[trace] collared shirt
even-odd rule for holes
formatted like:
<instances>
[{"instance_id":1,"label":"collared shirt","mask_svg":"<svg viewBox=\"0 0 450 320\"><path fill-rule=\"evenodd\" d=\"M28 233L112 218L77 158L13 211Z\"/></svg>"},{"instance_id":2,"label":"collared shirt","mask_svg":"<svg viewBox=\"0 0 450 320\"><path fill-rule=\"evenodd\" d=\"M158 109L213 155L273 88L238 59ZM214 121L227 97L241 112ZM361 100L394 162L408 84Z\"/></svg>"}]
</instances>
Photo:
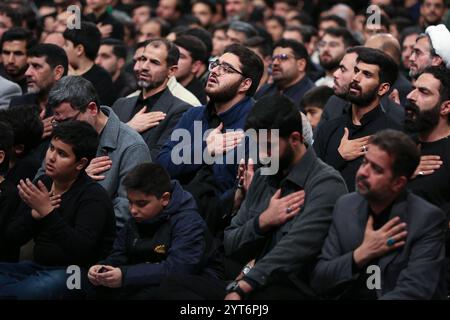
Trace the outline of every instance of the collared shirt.
<instances>
[{"instance_id":1,"label":"collared shirt","mask_svg":"<svg viewBox=\"0 0 450 320\"><path fill-rule=\"evenodd\" d=\"M350 192L355 190L355 179L356 173L362 161L362 156L348 162L343 159L338 151L344 132L345 126L349 131L349 139L354 139L363 137L374 134L381 130L389 128L398 130L402 130L402 124L397 121L389 115L381 105L379 105L369 112L364 115L361 119L361 125L354 125L352 119L352 109L351 105L347 105L342 116L332 120L328 121L319 127L313 146L320 158L340 171Z\"/></svg>"},{"instance_id":2,"label":"collared shirt","mask_svg":"<svg viewBox=\"0 0 450 320\"><path fill-rule=\"evenodd\" d=\"M140 93L137 102L134 107L131 117L135 115L145 106L147 107L146 112L151 112L152 106L156 104L156 103L167 88L149 97L145 98L143 96L143 92Z\"/></svg>"},{"instance_id":3,"label":"collared shirt","mask_svg":"<svg viewBox=\"0 0 450 320\"><path fill-rule=\"evenodd\" d=\"M247 275L252 283L265 284L274 273L281 272L287 274L295 273L305 284L308 269L319 254L331 223L333 207L338 198L348 192L347 191L344 181L338 172L317 158L313 149L309 148L302 158L290 171L286 176L267 176L261 175L261 170L256 171L246 197L239 211L233 218L229 227L225 229L224 244L226 254L231 254L247 246L254 246L262 248L260 252L252 251L250 256L242 258L249 261L258 256L256 264ZM305 202L299 214L282 225L263 233L259 227L259 216L268 208L270 200L274 194L280 187L282 197L300 190L305 190Z\"/></svg>"},{"instance_id":4,"label":"collared shirt","mask_svg":"<svg viewBox=\"0 0 450 320\"><path fill-rule=\"evenodd\" d=\"M302 79L293 85L281 91L276 85L275 83L265 85L255 94L254 98L257 100L264 96L269 95L280 93L289 98L293 101L296 106L299 106L301 100L306 92L311 89L315 87L314 83L305 75Z\"/></svg>"}]
</instances>

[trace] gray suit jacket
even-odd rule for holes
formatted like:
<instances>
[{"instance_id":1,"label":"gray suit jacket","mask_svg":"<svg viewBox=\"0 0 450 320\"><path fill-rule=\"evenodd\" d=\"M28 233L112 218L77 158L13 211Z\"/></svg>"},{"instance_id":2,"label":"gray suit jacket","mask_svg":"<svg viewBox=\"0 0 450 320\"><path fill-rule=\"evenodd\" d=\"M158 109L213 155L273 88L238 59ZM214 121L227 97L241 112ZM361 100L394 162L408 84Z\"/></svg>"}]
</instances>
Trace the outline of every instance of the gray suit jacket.
<instances>
[{"instance_id":1,"label":"gray suit jacket","mask_svg":"<svg viewBox=\"0 0 450 320\"><path fill-rule=\"evenodd\" d=\"M22 95L22 91L19 85L13 82L8 80L0 75L0 109L3 109L8 108L10 101L13 96Z\"/></svg>"},{"instance_id":2,"label":"gray suit jacket","mask_svg":"<svg viewBox=\"0 0 450 320\"><path fill-rule=\"evenodd\" d=\"M192 106L190 105L172 95L170 90L166 89L154 106L151 106L151 111L160 111L166 113L166 118L155 127L141 133L142 137L149 147L152 159L156 159L159 152L166 141L170 136L174 128L177 124L184 112ZM132 117L132 113L139 97L137 96L127 98L121 98L116 101L112 107L113 110L122 122L127 123Z\"/></svg>"},{"instance_id":3,"label":"gray suit jacket","mask_svg":"<svg viewBox=\"0 0 450 320\"><path fill-rule=\"evenodd\" d=\"M407 193L405 200L397 201L392 208L390 219L398 215L402 222L406 222L408 235L404 246L379 258L378 263L381 274L381 289L376 291L378 299L441 299L446 297L445 284L445 274L444 247L446 224L445 214L438 208L415 195ZM359 193L351 193L340 198L336 204L333 213L333 221L318 262L313 272L311 285L318 293L330 296L342 295L352 284L357 279L359 274L352 273L353 251L362 243L368 218L368 203Z\"/></svg>"}]
</instances>

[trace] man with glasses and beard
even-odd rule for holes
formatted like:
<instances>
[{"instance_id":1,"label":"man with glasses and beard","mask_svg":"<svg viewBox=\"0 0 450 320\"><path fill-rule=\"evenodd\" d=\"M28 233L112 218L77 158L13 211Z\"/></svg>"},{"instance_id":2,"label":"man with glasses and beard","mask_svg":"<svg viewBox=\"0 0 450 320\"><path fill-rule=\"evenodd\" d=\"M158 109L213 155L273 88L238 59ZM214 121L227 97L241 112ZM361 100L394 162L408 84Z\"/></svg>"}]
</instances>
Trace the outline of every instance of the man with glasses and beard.
<instances>
[{"instance_id":1,"label":"man with glasses and beard","mask_svg":"<svg viewBox=\"0 0 450 320\"><path fill-rule=\"evenodd\" d=\"M408 96L409 103L405 108L406 112L405 121L405 129L417 134L417 139L421 152L421 161L414 174L409 186L413 192L442 209L445 213L450 214L450 119L450 70L440 67L431 67L426 69L418 78L415 83L415 88ZM447 287L450 288L450 272L448 272L447 281ZM447 251L447 259L450 254Z\"/></svg>"},{"instance_id":2,"label":"man with glasses and beard","mask_svg":"<svg viewBox=\"0 0 450 320\"><path fill-rule=\"evenodd\" d=\"M263 64L260 58L250 50L240 44L233 44L226 48L223 55L209 65L210 74L205 89L210 100L208 104L202 107L192 108L185 113L174 130L173 139L166 142L156 160L167 169L172 178L180 180L188 191L192 193L196 199L199 210L207 222L208 226L214 234L224 231L222 222L219 218L231 210L236 183L236 177L239 159L230 163L226 156L227 151L235 150L243 135L242 131L248 113L253 106L254 102L252 98L258 86L263 70ZM213 164L207 164L204 154L214 159ZM206 138L206 143L202 141L205 131L212 129ZM230 203L230 210L223 204ZM181 156L181 162L174 158ZM190 134L186 138L186 132Z\"/></svg>"},{"instance_id":3,"label":"man with glasses and beard","mask_svg":"<svg viewBox=\"0 0 450 320\"><path fill-rule=\"evenodd\" d=\"M320 158L340 171L345 180L350 191L355 191L354 180L356 172L367 149L367 144L369 136L383 129L390 128L401 130L403 125L399 119L392 117L380 103L381 98L387 93L397 77L398 68L394 60L381 51L376 49L365 48L366 50L359 52L353 78L350 84L347 98L352 104L346 106L342 115L321 125L318 130L315 141L313 146Z\"/></svg>"}]
</instances>

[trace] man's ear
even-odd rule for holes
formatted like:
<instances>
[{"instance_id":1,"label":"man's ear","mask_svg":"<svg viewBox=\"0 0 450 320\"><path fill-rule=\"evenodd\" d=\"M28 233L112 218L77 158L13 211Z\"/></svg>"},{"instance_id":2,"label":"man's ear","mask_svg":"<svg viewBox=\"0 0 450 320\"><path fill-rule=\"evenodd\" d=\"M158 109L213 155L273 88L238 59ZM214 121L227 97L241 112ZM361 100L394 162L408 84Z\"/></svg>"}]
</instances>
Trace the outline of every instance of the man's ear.
<instances>
[{"instance_id":1,"label":"man's ear","mask_svg":"<svg viewBox=\"0 0 450 320\"><path fill-rule=\"evenodd\" d=\"M100 112L99 108L95 102L90 102L87 107L87 109L86 109L88 113L95 116L96 115Z\"/></svg>"},{"instance_id":2,"label":"man's ear","mask_svg":"<svg viewBox=\"0 0 450 320\"><path fill-rule=\"evenodd\" d=\"M77 44L79 45L75 46L75 51L78 57L81 57L84 53L85 55L85 49L83 45L81 44Z\"/></svg>"},{"instance_id":3,"label":"man's ear","mask_svg":"<svg viewBox=\"0 0 450 320\"><path fill-rule=\"evenodd\" d=\"M441 104L440 113L441 116L447 116L447 118L450 117L450 100L446 100L448 101L445 101Z\"/></svg>"},{"instance_id":4,"label":"man's ear","mask_svg":"<svg viewBox=\"0 0 450 320\"><path fill-rule=\"evenodd\" d=\"M89 164L89 162L87 158L81 158L78 162L77 167L76 165L76 170L81 171L85 169L86 169Z\"/></svg>"},{"instance_id":5,"label":"man's ear","mask_svg":"<svg viewBox=\"0 0 450 320\"><path fill-rule=\"evenodd\" d=\"M303 144L304 142L303 134L296 131L293 131L289 137L289 142L294 146L298 145L299 144Z\"/></svg>"},{"instance_id":6,"label":"man's ear","mask_svg":"<svg viewBox=\"0 0 450 320\"><path fill-rule=\"evenodd\" d=\"M161 197L160 202L161 200L161 205L165 207L169 204L170 199L171 195L169 192L165 192Z\"/></svg>"},{"instance_id":7,"label":"man's ear","mask_svg":"<svg viewBox=\"0 0 450 320\"><path fill-rule=\"evenodd\" d=\"M305 72L307 63L306 60L307 59L298 59L297 62L297 66L299 71L301 72Z\"/></svg>"},{"instance_id":8,"label":"man's ear","mask_svg":"<svg viewBox=\"0 0 450 320\"><path fill-rule=\"evenodd\" d=\"M120 57L117 61L117 66L119 70L121 70L125 64L126 63L125 59L121 58Z\"/></svg>"},{"instance_id":9,"label":"man's ear","mask_svg":"<svg viewBox=\"0 0 450 320\"><path fill-rule=\"evenodd\" d=\"M252 84L252 79L250 78L245 78L241 83L239 92L242 93L247 92L250 88Z\"/></svg>"},{"instance_id":10,"label":"man's ear","mask_svg":"<svg viewBox=\"0 0 450 320\"><path fill-rule=\"evenodd\" d=\"M443 64L443 60L440 56L436 55L435 54L432 58L431 65L434 66L439 66Z\"/></svg>"},{"instance_id":11,"label":"man's ear","mask_svg":"<svg viewBox=\"0 0 450 320\"><path fill-rule=\"evenodd\" d=\"M391 186L392 190L396 193L401 191L406 185L408 182L408 181L407 177L403 176L401 176L393 179L393 182Z\"/></svg>"},{"instance_id":12,"label":"man's ear","mask_svg":"<svg viewBox=\"0 0 450 320\"><path fill-rule=\"evenodd\" d=\"M377 93L379 97L381 97L389 92L391 85L389 83L385 82L386 83L381 83L378 88L378 92Z\"/></svg>"},{"instance_id":13,"label":"man's ear","mask_svg":"<svg viewBox=\"0 0 450 320\"><path fill-rule=\"evenodd\" d=\"M64 72L65 71L63 66L62 65L58 65L53 69L54 79L55 81L59 81L63 76Z\"/></svg>"},{"instance_id":14,"label":"man's ear","mask_svg":"<svg viewBox=\"0 0 450 320\"><path fill-rule=\"evenodd\" d=\"M199 60L197 60L193 62L191 69L191 73L196 74L198 73L201 68L201 67L203 63Z\"/></svg>"},{"instance_id":15,"label":"man's ear","mask_svg":"<svg viewBox=\"0 0 450 320\"><path fill-rule=\"evenodd\" d=\"M170 67L169 66L168 73L168 78L172 77L173 76L174 76L178 69L178 65L174 65Z\"/></svg>"}]
</instances>

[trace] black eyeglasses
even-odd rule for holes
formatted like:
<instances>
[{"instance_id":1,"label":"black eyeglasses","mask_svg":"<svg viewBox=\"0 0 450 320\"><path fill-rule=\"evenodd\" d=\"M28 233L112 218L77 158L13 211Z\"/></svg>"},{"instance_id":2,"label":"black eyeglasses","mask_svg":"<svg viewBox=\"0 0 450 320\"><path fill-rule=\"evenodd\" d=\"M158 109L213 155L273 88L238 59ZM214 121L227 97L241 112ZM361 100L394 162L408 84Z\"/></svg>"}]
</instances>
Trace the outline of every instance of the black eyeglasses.
<instances>
[{"instance_id":1,"label":"black eyeglasses","mask_svg":"<svg viewBox=\"0 0 450 320\"><path fill-rule=\"evenodd\" d=\"M229 64L224 62L225 63L220 63L218 59L214 61L212 61L209 65L209 71L211 71L215 68L218 67L220 72L226 73L228 74L237 73L245 77L246 77L243 73L239 71Z\"/></svg>"},{"instance_id":2,"label":"black eyeglasses","mask_svg":"<svg viewBox=\"0 0 450 320\"><path fill-rule=\"evenodd\" d=\"M66 122L77 120L79 115L80 115L81 111L79 111L74 115L61 120L57 120L54 118L52 123L53 127L55 127L59 124Z\"/></svg>"},{"instance_id":3,"label":"black eyeglasses","mask_svg":"<svg viewBox=\"0 0 450 320\"><path fill-rule=\"evenodd\" d=\"M272 61L275 61L277 59L281 61L285 61L289 59L289 58L293 58L295 59L297 58L293 55L287 54L279 54L272 56Z\"/></svg>"}]
</instances>

